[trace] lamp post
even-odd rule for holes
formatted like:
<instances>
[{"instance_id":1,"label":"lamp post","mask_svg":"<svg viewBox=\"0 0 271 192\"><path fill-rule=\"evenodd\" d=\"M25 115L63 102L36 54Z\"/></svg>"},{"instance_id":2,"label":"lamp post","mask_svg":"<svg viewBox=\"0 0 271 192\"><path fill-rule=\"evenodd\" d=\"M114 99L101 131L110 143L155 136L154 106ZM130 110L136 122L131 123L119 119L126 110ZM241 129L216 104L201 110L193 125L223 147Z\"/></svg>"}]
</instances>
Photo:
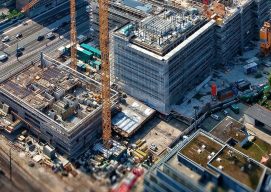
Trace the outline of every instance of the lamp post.
<instances>
[{"instance_id":1,"label":"lamp post","mask_svg":"<svg viewBox=\"0 0 271 192\"><path fill-rule=\"evenodd\" d=\"M194 127L196 130L197 126L197 122L198 114L199 106L193 106L194 111L195 115L194 113L195 118Z\"/></svg>"}]
</instances>

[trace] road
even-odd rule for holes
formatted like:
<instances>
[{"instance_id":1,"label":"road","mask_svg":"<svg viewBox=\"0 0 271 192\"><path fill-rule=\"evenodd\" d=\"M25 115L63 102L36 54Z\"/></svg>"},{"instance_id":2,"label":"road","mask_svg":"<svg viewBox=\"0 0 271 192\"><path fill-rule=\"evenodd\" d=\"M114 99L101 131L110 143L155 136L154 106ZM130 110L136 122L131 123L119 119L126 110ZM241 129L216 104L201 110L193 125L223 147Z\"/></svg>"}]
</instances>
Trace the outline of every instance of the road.
<instances>
[{"instance_id":1,"label":"road","mask_svg":"<svg viewBox=\"0 0 271 192\"><path fill-rule=\"evenodd\" d=\"M15 188L20 190L21 191L33 192L38 191L49 191L45 189L47 188L46 187L42 187L43 185L42 183L38 182L30 175L25 172L22 167L19 166L19 164L15 163L12 161L12 181L14 185ZM6 151L1 148L0 149L0 154L1 168L5 174L6 175L10 175L9 165L9 156Z\"/></svg>"},{"instance_id":2,"label":"road","mask_svg":"<svg viewBox=\"0 0 271 192\"><path fill-rule=\"evenodd\" d=\"M44 39L44 40L40 42L36 40L37 34L43 33L47 33L51 29L49 27L53 27L53 25L58 22L54 22L38 31L32 31L32 34L22 40L21 40L19 44L24 46L25 50L23 55L17 60L16 55L15 57L17 44L14 44L4 50L10 57L6 62L2 63L0 61L0 79L2 79L8 75L16 69L23 68L24 64L27 64L33 61L34 62L38 60L40 56L40 52L47 53L55 53L55 50L61 46L66 45L70 42L70 38L69 31L70 27L68 25L59 29L56 33L56 38L53 40ZM77 34L81 34L88 30L89 25L89 21L88 14L85 10L85 6L81 6L80 4L77 11ZM66 16L62 15L63 16L60 20ZM24 30L23 26L21 29ZM68 10L65 11L68 12ZM36 28L36 26L33 27ZM16 30L18 33L17 29Z\"/></svg>"},{"instance_id":3,"label":"road","mask_svg":"<svg viewBox=\"0 0 271 192\"><path fill-rule=\"evenodd\" d=\"M21 25L17 27L13 30L12 29L4 33L5 35L10 37L10 42L1 43L4 45L0 45L1 51L3 51L10 57L15 57L17 47L24 47L26 52L30 49L34 50L38 47L47 44L50 40L46 39L40 42L37 41L37 37L41 35L45 35L49 32L54 28L60 26L64 22L69 23L69 7L65 6L62 10L57 10L59 11L54 13L46 17L41 21L29 21L27 26ZM86 3L84 2L77 5L77 20L80 21L85 18L87 20L87 12L85 11L85 7ZM61 28L63 30L56 31L60 36L69 30L69 25ZM16 34L22 33L22 38L16 38Z\"/></svg>"}]
</instances>

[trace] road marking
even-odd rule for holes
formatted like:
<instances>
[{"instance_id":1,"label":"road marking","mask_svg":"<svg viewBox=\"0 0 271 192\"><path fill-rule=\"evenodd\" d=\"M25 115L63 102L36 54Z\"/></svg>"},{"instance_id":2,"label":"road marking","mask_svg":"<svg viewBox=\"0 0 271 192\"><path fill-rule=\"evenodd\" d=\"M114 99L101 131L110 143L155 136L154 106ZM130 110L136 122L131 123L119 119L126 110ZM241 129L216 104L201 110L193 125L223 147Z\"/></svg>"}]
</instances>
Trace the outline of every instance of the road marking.
<instances>
[{"instance_id":1,"label":"road marking","mask_svg":"<svg viewBox=\"0 0 271 192\"><path fill-rule=\"evenodd\" d=\"M12 28L7 31L6 30L3 34L9 33L10 32L22 26L23 26L23 24L19 24L18 26ZM31 20L30 19L25 22L28 23L31 21L33 20Z\"/></svg>"},{"instance_id":2,"label":"road marking","mask_svg":"<svg viewBox=\"0 0 271 192\"><path fill-rule=\"evenodd\" d=\"M2 42L5 46L10 47L12 47L6 43Z\"/></svg>"}]
</instances>

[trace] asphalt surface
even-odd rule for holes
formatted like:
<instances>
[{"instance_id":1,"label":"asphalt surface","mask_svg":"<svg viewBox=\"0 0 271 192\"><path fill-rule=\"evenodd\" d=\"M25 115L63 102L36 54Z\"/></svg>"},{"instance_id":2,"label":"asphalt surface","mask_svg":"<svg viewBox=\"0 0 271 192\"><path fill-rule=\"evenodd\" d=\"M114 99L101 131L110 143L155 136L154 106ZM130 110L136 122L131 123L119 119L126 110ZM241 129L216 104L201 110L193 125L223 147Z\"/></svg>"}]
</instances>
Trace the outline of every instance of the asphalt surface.
<instances>
[{"instance_id":1,"label":"asphalt surface","mask_svg":"<svg viewBox=\"0 0 271 192\"><path fill-rule=\"evenodd\" d=\"M28 26L20 26L12 30L12 29L7 33L10 37L13 34L22 33L23 37L18 44L19 47L24 47L23 55L17 59L16 56L17 43L8 42L12 44L11 46L5 43L4 47L6 47L3 51L9 55L8 61L2 62L0 60L0 80L6 77L10 74L17 70L22 69L25 64L39 60L41 51L46 54L51 52L55 54L55 50L61 46L68 44L70 41L69 29L70 31L69 18L69 9L65 9L63 10L58 10L64 15L57 14L52 14L49 19L45 17L44 22L49 25L46 26L41 24L43 22L37 23L33 22L32 24L28 24ZM77 34L81 34L89 29L89 18L85 8L86 7L81 4L77 6ZM41 41L37 41L37 36L41 34L45 35L53 28L59 25L65 21L69 23L65 26L60 28L55 32L56 38L51 40L45 38L45 39ZM32 31L32 33L27 35L24 34L25 31ZM55 15L60 19L57 20L55 19ZM0 48L3 47L3 44ZM27 29L27 27L31 29Z\"/></svg>"},{"instance_id":2,"label":"asphalt surface","mask_svg":"<svg viewBox=\"0 0 271 192\"><path fill-rule=\"evenodd\" d=\"M17 46L20 47L24 47L26 52L33 50L43 45L47 44L51 40L46 39L42 41L37 41L38 36L45 35L49 32L54 28L60 26L63 22L67 22L68 24L64 27L56 32L57 35L61 35L69 30L69 8L68 5L61 10L59 8L58 12L54 12L48 16L45 16L43 21L29 21L27 25L20 25L16 27L3 34L10 37L10 42L1 43L4 45L0 45L0 50L6 53L10 57L15 57L16 53ZM85 3L82 3L77 6L77 20L81 22L85 17L87 20L87 13L85 10ZM16 35L19 33L23 34L21 38L16 38ZM2 47L5 50L1 50Z\"/></svg>"},{"instance_id":3,"label":"asphalt surface","mask_svg":"<svg viewBox=\"0 0 271 192\"><path fill-rule=\"evenodd\" d=\"M19 189L19 191L35 192L36 191L46 191L41 187L40 183L38 183L28 174L24 171L22 167L12 161L11 166L12 164L12 180L13 188ZM8 153L1 148L0 149L0 154L1 168L5 174L9 176L10 174L9 164L10 165L9 157Z\"/></svg>"},{"instance_id":4,"label":"asphalt surface","mask_svg":"<svg viewBox=\"0 0 271 192\"><path fill-rule=\"evenodd\" d=\"M2 191L9 192L20 192L20 189L15 186L13 182L10 181L8 177L5 176L5 174L0 174L0 188ZM0 166L1 168L1 164Z\"/></svg>"}]
</instances>

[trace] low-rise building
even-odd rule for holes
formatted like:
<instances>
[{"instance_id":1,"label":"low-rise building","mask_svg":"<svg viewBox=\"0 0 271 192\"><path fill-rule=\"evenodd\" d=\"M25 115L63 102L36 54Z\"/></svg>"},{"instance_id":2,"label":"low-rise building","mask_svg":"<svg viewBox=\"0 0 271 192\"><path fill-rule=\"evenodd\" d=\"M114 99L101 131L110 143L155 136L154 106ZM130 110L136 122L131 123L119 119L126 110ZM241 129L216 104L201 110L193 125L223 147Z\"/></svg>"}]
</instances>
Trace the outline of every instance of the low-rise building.
<instances>
[{"instance_id":1,"label":"low-rise building","mask_svg":"<svg viewBox=\"0 0 271 192\"><path fill-rule=\"evenodd\" d=\"M187 139L185 139L175 146L162 160L152 167L145 177L144 186L144 191L148 192L199 191L236 191L240 192L267 191L271 174L269 155L271 151L271 145L256 136L252 135L248 132L243 124L229 117L225 117L210 133L208 133L200 129ZM264 151L255 153L257 146L264 148ZM245 140L247 145L243 145ZM263 159L268 160L263 162Z\"/></svg>"}]
</instances>

